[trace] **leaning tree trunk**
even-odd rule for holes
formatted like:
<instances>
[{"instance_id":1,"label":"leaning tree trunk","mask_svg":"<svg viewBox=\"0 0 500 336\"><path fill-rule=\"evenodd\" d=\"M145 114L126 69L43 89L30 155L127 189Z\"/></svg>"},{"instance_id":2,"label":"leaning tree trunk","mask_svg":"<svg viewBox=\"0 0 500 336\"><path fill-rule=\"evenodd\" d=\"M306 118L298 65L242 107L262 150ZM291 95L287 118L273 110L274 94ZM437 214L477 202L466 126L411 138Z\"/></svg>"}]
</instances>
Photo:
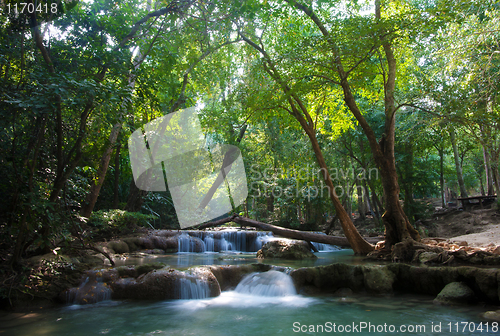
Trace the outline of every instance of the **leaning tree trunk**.
<instances>
[{"instance_id":1,"label":"leaning tree trunk","mask_svg":"<svg viewBox=\"0 0 500 336\"><path fill-rule=\"evenodd\" d=\"M100 160L95 183L92 183L89 191L82 206L80 213L82 217L90 218L107 174L112 153L116 146L117 139L122 128L123 120L128 108L127 102L123 102L121 105L117 120L113 126L106 146ZM128 81L127 86L132 90L134 90L136 81L136 73L142 63L147 55L147 52L143 55L140 49L138 49L137 55L133 61L133 69L129 74L127 80ZM151 3L149 0L146 9L149 13L151 9Z\"/></svg>"},{"instance_id":2,"label":"leaning tree trunk","mask_svg":"<svg viewBox=\"0 0 500 336\"><path fill-rule=\"evenodd\" d=\"M340 202L335 192L333 183L316 136L316 131L315 124L310 114L301 98L290 87L281 76L269 54L260 46L240 32L240 37L247 43L262 54L265 60L264 70L272 77L281 88L291 109L286 109L300 124L302 128L310 139L316 159L318 163L328 190L329 195L332 201L343 230L346 237L349 241L351 247L356 254L366 254L374 250L374 246L363 239L357 230L352 221Z\"/></svg>"},{"instance_id":3,"label":"leaning tree trunk","mask_svg":"<svg viewBox=\"0 0 500 336\"><path fill-rule=\"evenodd\" d=\"M199 226L198 229L204 229L224 224L230 222L234 222L244 226L254 227L266 231L270 231L277 235L286 238L304 240L310 242L315 242L339 246L342 247L352 247L350 241L345 237L339 237L326 235L305 231L303 231L285 228L269 224L243 217L234 215L234 216L224 218L220 220L206 223ZM380 240L378 237L367 237L366 239L375 244Z\"/></svg>"},{"instance_id":4,"label":"leaning tree trunk","mask_svg":"<svg viewBox=\"0 0 500 336\"><path fill-rule=\"evenodd\" d=\"M336 211L336 216L338 217L345 235L349 241L352 248L356 254L366 254L373 251L374 247L363 238L359 233L348 214L343 207L335 193L335 189L329 173L328 172L327 166L322 153L320 147L313 130L309 130L307 133L311 141L316 158L321 170L325 182L328 188L328 192Z\"/></svg>"},{"instance_id":5,"label":"leaning tree trunk","mask_svg":"<svg viewBox=\"0 0 500 336\"><path fill-rule=\"evenodd\" d=\"M345 103L360 125L368 139L373 156L377 165L380 170L386 206L386 211L382 217L386 230L386 241L385 248L389 249L393 245L406 239L420 240L418 232L414 229L405 214L399 201L399 189L395 164L394 151L395 115L396 111L394 95L396 78L397 63L392 48L391 41L387 39L390 34L382 26L379 35L379 41L385 55L385 63L380 66L388 70L383 72L384 80L385 132L379 144L374 131L366 120L358 106L349 81L349 71L345 70L339 47L327 28L311 7L302 4L297 1L285 0L290 4L303 12L310 17L326 39L332 54L333 70L337 72L340 79L340 85L343 91ZM375 0L375 18L381 21L381 0Z\"/></svg>"},{"instance_id":6,"label":"leaning tree trunk","mask_svg":"<svg viewBox=\"0 0 500 336\"><path fill-rule=\"evenodd\" d=\"M446 207L446 203L444 189L444 150L443 148L439 148L438 151L440 158L440 190L442 207L444 208Z\"/></svg>"},{"instance_id":7,"label":"leaning tree trunk","mask_svg":"<svg viewBox=\"0 0 500 336\"><path fill-rule=\"evenodd\" d=\"M366 218L367 206L365 202L365 191L360 181L356 177L356 184L357 196L358 210L360 217L360 219L364 221Z\"/></svg>"},{"instance_id":8,"label":"leaning tree trunk","mask_svg":"<svg viewBox=\"0 0 500 336\"><path fill-rule=\"evenodd\" d=\"M89 218L91 215L98 198L101 188L104 183L105 178L107 173L112 152L122 126L121 120L114 125L110 135L108 144L102 156L101 157L96 179L95 183L91 183L91 187L86 197L80 213L81 216Z\"/></svg>"}]
</instances>

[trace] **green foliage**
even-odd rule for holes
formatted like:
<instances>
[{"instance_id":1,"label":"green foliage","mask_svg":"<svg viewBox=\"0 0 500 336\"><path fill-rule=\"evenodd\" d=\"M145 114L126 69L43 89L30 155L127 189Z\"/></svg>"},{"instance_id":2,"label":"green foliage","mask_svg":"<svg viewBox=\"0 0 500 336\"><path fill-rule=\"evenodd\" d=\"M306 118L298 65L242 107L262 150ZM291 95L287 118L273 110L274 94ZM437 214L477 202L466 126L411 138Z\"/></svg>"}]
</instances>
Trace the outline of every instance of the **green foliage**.
<instances>
[{"instance_id":1,"label":"green foliage","mask_svg":"<svg viewBox=\"0 0 500 336\"><path fill-rule=\"evenodd\" d=\"M311 135L317 138L329 169L367 169L376 167L364 132L346 107L335 62L337 56L345 68L357 105L378 140L385 134L384 85L387 78L387 62L381 41L392 44L397 64L395 155L401 192L412 218L425 216L427 209L411 199L441 195L440 178L445 187L457 191L458 181L447 130L455 129L466 188L475 194L485 182L483 148L491 155L493 168L497 170L500 150L499 46L500 8L495 1L384 1L380 20L376 19L373 8L360 1L304 1L327 26L331 37L326 38L312 20L294 7L294 2L249 0L183 3L179 12L147 19L141 27L133 26L147 16L147 2L139 0L98 0L90 2L60 2L57 16L36 13L53 69L47 63L23 15L0 15L0 192L5 200L0 203L0 240L32 245L28 251L53 249L56 241L69 236L73 222L97 176L105 150L121 148L117 161L112 159L89 223L97 237L135 231L137 227L178 228L175 210L168 191L145 194L140 214L107 208L125 208L132 179L127 144L128 135L145 124L170 112L176 101L179 108L198 106L208 148L226 142L240 147L249 178L250 198L237 210L258 219L296 228L321 223L324 213L334 214L329 197L313 195L315 188L321 188L321 179L313 177L296 178L279 172L314 168L318 166L307 137L288 102L292 94L300 98L311 117ZM260 53L237 39L244 34L267 52L288 91L265 70L270 66ZM356 193L340 198L346 209L358 210ZM355 184L354 177L348 176L333 181L345 190ZM370 181L370 194L383 195L380 178ZM108 142L111 132L117 124L123 127L115 145ZM256 178L254 170L268 169L269 175ZM125 40L133 27L138 28L133 38ZM261 188L262 194L255 195L251 186ZM241 130L246 129L242 141L238 141ZM3 10L14 1L3 1ZM138 56L147 55L140 63Z\"/></svg>"},{"instance_id":2,"label":"green foliage","mask_svg":"<svg viewBox=\"0 0 500 336\"><path fill-rule=\"evenodd\" d=\"M140 227L147 228L152 226L153 221L157 219L157 217L153 215L149 215L135 212L129 212L122 210L115 209L107 211L102 210L94 212L89 220L88 225L94 228L94 236L106 236L130 233L138 231Z\"/></svg>"}]
</instances>

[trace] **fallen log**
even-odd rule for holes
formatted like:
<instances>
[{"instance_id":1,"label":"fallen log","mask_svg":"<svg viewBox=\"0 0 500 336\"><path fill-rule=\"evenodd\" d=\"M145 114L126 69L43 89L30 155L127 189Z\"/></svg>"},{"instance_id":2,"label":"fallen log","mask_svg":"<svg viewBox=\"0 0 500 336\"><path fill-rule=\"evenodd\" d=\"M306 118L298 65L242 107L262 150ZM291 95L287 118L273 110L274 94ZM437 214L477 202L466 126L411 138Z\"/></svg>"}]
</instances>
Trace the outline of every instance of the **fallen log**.
<instances>
[{"instance_id":1,"label":"fallen log","mask_svg":"<svg viewBox=\"0 0 500 336\"><path fill-rule=\"evenodd\" d=\"M258 228L264 231L270 231L277 235L286 238L302 240L339 246L342 247L351 247L346 237L324 235L316 233L285 228L266 223L261 222L244 217L234 215L223 219L212 222L205 223L198 227L198 229L203 229L220 225L230 222L234 222L239 224L242 226L248 226ZM383 238L377 237L365 237L364 239L370 243L375 244L379 241L383 240Z\"/></svg>"}]
</instances>

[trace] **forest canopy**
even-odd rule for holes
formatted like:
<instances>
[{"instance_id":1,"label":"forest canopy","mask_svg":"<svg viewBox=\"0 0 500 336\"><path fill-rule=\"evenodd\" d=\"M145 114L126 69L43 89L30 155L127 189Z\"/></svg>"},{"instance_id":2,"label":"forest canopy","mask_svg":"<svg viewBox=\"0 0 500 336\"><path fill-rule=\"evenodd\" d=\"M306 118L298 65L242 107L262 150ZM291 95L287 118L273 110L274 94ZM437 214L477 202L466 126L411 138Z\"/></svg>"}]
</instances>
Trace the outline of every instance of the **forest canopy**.
<instances>
[{"instance_id":1,"label":"forest canopy","mask_svg":"<svg viewBox=\"0 0 500 336\"><path fill-rule=\"evenodd\" d=\"M427 233L417 222L426 215L425 198L440 198L442 208L456 202L459 197L499 194L500 188L499 162L500 148L499 128L500 4L494 1L464 1L238 0L205 1L191 0L157 1L148 0L28 1L22 9L18 2L5 0L0 4L0 124L0 193L0 244L10 251L13 264L28 255L76 243L89 244L103 227L117 233L131 223L156 228L179 228L170 192L145 192L138 189L133 180L128 147L128 136L154 119L185 108L196 107L208 148L227 143L240 148L248 177L248 199L232 211L236 214L290 228L319 231L323 225L337 218L355 251L368 252L374 248L363 240L353 223L353 214L364 219L367 215L385 233L387 248L405 239L418 239Z\"/></svg>"}]
</instances>

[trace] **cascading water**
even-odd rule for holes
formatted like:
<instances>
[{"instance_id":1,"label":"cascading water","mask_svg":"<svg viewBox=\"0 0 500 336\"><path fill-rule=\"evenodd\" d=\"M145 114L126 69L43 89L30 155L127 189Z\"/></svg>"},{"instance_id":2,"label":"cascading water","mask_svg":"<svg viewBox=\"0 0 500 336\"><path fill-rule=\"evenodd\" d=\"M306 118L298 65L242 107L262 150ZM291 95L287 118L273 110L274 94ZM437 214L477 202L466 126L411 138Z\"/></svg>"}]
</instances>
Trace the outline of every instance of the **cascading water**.
<instances>
[{"instance_id":1,"label":"cascading water","mask_svg":"<svg viewBox=\"0 0 500 336\"><path fill-rule=\"evenodd\" d=\"M319 243L315 242L311 242L313 245L318 251L319 252L328 252L339 251L340 249L339 247L330 245L328 244ZM318 234L326 235L324 232L314 232Z\"/></svg>"},{"instance_id":2,"label":"cascading water","mask_svg":"<svg viewBox=\"0 0 500 336\"><path fill-rule=\"evenodd\" d=\"M251 250L253 251L257 251L261 249L265 244L274 238L272 232L258 232L260 233L253 242L251 246Z\"/></svg>"},{"instance_id":3,"label":"cascading water","mask_svg":"<svg viewBox=\"0 0 500 336\"><path fill-rule=\"evenodd\" d=\"M193 279L188 277L178 279L179 283L179 287L180 299L204 299L210 297L210 289L208 283L202 279L197 278Z\"/></svg>"},{"instance_id":4,"label":"cascading water","mask_svg":"<svg viewBox=\"0 0 500 336\"><path fill-rule=\"evenodd\" d=\"M232 250L232 244L228 242L227 242L225 238L221 238L219 241L219 251L225 251Z\"/></svg>"},{"instance_id":5,"label":"cascading water","mask_svg":"<svg viewBox=\"0 0 500 336\"><path fill-rule=\"evenodd\" d=\"M329 252L338 251L341 249L338 247L327 244L312 242L311 242L316 248L318 251L319 252Z\"/></svg>"},{"instance_id":6,"label":"cascading water","mask_svg":"<svg viewBox=\"0 0 500 336\"><path fill-rule=\"evenodd\" d=\"M110 288L104 283L103 283L98 271L88 271L83 282L77 287L69 289L66 293L66 302L74 304L90 304L108 300L110 300L112 292Z\"/></svg>"},{"instance_id":7,"label":"cascading water","mask_svg":"<svg viewBox=\"0 0 500 336\"><path fill-rule=\"evenodd\" d=\"M190 236L190 235L186 233L182 233L178 238L178 252L205 252L205 243L199 238Z\"/></svg>"},{"instance_id":8,"label":"cascading water","mask_svg":"<svg viewBox=\"0 0 500 336\"><path fill-rule=\"evenodd\" d=\"M272 297L277 296L288 296L297 294L292 278L287 274L277 271L272 270L262 273L251 273L245 276L235 289L236 292L244 294L248 294L258 296L268 296Z\"/></svg>"},{"instance_id":9,"label":"cascading water","mask_svg":"<svg viewBox=\"0 0 500 336\"><path fill-rule=\"evenodd\" d=\"M274 237L272 232L252 231L236 230L212 231L204 232L202 231L186 231L178 236L178 252L184 253L189 252L256 252L261 249L263 245L272 240L276 240L287 239ZM319 252L331 252L340 250L340 248L326 244L311 242Z\"/></svg>"},{"instance_id":10,"label":"cascading water","mask_svg":"<svg viewBox=\"0 0 500 336\"><path fill-rule=\"evenodd\" d=\"M212 234L210 234L206 236L203 241L204 241L205 249L206 252L214 252L215 250L215 242L214 238Z\"/></svg>"},{"instance_id":11,"label":"cascading water","mask_svg":"<svg viewBox=\"0 0 500 336\"><path fill-rule=\"evenodd\" d=\"M227 245L228 249L228 250L237 251L243 252L243 251L247 252L246 246L246 242L247 238L246 233L245 231L223 231L221 240L224 240L231 243Z\"/></svg>"}]
</instances>

